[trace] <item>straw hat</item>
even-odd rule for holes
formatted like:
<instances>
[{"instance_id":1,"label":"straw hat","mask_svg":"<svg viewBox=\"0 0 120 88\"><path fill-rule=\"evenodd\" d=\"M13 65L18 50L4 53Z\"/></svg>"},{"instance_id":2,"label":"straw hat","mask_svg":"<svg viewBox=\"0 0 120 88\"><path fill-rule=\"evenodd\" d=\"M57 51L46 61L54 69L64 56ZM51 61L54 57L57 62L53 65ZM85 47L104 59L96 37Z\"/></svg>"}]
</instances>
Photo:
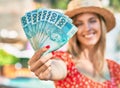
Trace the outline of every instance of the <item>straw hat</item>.
<instances>
[{"instance_id":1,"label":"straw hat","mask_svg":"<svg viewBox=\"0 0 120 88\"><path fill-rule=\"evenodd\" d=\"M113 14L113 13L106 9L102 7L100 0L71 0L71 1L68 5L68 7L66 11L65 10L65 14L69 16L71 18L76 15L81 13L88 12L92 12L98 14L104 18L107 28L107 32L108 32L112 29L114 28L115 24L115 18Z\"/></svg>"}]
</instances>

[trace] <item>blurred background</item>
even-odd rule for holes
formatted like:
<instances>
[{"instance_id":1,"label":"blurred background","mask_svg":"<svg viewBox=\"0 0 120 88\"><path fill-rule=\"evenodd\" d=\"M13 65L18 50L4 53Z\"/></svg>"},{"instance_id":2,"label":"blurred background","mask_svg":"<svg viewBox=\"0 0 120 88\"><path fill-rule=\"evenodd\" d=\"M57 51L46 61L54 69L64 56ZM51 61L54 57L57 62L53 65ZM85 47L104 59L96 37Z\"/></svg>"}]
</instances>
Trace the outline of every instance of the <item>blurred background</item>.
<instances>
[{"instance_id":1,"label":"blurred background","mask_svg":"<svg viewBox=\"0 0 120 88\"><path fill-rule=\"evenodd\" d=\"M65 10L67 5L70 0L0 0L0 88L54 88L54 85L52 81L44 81L37 79L33 73L31 72L30 71L27 62L31 57L33 55L34 51L31 46L28 40L27 40L22 28L20 18L21 20L21 16L22 16L27 12L37 8L46 7L57 9ZM99 0L103 3L104 7L109 9L114 12L114 14L116 18L116 22L117 24L115 28L111 32L107 33L107 41L106 58L112 59L116 61L120 64L120 0ZM65 50L67 46L66 45L61 48L63 50Z\"/></svg>"}]
</instances>

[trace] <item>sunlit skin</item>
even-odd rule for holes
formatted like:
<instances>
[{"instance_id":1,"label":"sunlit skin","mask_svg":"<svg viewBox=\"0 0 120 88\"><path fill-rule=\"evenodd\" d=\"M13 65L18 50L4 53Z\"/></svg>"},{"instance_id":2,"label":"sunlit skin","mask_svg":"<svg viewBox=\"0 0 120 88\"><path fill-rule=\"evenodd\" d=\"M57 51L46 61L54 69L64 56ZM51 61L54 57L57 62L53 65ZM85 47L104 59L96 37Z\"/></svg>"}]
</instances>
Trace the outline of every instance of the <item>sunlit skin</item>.
<instances>
[{"instance_id":1,"label":"sunlit skin","mask_svg":"<svg viewBox=\"0 0 120 88\"><path fill-rule=\"evenodd\" d=\"M95 46L98 41L99 41L101 34L101 26L100 28L101 24L100 26L100 21L97 15L92 13L87 13L78 15L77 16L75 19L76 19L74 23L75 23L75 24L78 28L77 36L79 41L83 48L84 47L91 47Z\"/></svg>"}]
</instances>

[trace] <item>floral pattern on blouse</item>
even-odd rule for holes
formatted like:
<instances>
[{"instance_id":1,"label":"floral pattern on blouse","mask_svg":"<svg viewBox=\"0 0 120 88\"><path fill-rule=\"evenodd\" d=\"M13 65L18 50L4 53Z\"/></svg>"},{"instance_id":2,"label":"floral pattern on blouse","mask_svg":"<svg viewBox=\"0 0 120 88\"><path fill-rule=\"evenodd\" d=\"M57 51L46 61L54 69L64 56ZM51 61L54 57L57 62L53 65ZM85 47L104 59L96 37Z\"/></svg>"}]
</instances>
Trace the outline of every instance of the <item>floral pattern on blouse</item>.
<instances>
[{"instance_id":1,"label":"floral pattern on blouse","mask_svg":"<svg viewBox=\"0 0 120 88\"><path fill-rule=\"evenodd\" d=\"M67 66L67 73L68 73L65 79L57 81L54 82L56 88L116 88L120 88L120 65L117 63L111 60L107 60L109 68L111 79L104 82L96 82L90 79L84 75L79 72L75 66L75 65L72 60L71 57L71 55L65 52L59 51L58 50L55 54L55 57L58 57L65 61L65 62ZM118 86L119 84L119 87Z\"/></svg>"}]
</instances>

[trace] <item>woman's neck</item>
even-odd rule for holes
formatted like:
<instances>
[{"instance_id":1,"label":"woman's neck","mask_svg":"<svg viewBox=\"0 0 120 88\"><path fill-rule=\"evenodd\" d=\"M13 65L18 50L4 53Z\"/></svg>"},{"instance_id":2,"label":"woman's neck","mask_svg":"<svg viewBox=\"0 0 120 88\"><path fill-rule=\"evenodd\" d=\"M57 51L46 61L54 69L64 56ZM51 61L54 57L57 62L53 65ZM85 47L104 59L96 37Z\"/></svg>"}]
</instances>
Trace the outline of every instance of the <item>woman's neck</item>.
<instances>
[{"instance_id":1,"label":"woman's neck","mask_svg":"<svg viewBox=\"0 0 120 88\"><path fill-rule=\"evenodd\" d=\"M82 53L81 51L80 58L82 59L91 60L94 56L94 48L82 48Z\"/></svg>"}]
</instances>

